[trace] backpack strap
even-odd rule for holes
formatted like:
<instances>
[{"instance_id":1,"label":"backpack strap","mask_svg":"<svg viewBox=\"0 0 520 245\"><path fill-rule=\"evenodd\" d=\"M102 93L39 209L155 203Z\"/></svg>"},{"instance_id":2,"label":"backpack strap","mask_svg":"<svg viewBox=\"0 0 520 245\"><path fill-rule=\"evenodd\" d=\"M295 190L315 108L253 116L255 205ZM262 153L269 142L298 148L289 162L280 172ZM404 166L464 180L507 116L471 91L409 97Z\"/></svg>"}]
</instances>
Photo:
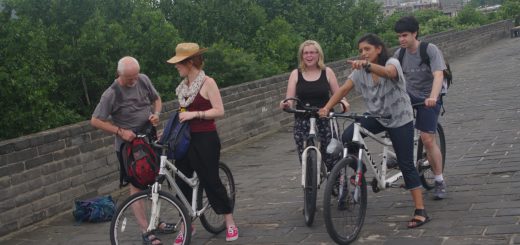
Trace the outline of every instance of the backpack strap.
<instances>
[{"instance_id":1,"label":"backpack strap","mask_svg":"<svg viewBox=\"0 0 520 245\"><path fill-rule=\"evenodd\" d=\"M422 42L424 41L420 42L419 51L420 51L421 63L419 65L425 64L429 66L430 66L430 58L427 53L427 48L429 44L428 42Z\"/></svg>"},{"instance_id":2,"label":"backpack strap","mask_svg":"<svg viewBox=\"0 0 520 245\"><path fill-rule=\"evenodd\" d=\"M400 48L399 52L398 59L402 67L402 65L403 59L405 54L406 48Z\"/></svg>"},{"instance_id":3,"label":"backpack strap","mask_svg":"<svg viewBox=\"0 0 520 245\"><path fill-rule=\"evenodd\" d=\"M115 96L117 101L117 98L121 98L122 96L122 90L117 81L115 81L111 86L110 88L114 90Z\"/></svg>"},{"instance_id":4,"label":"backpack strap","mask_svg":"<svg viewBox=\"0 0 520 245\"><path fill-rule=\"evenodd\" d=\"M430 65L430 59L427 53L427 48L429 44L428 42L422 42L424 41L420 42L419 50L421 59L421 63L418 65L427 64L429 67ZM401 64L402 66L402 64L406 49L404 48L400 48L399 51L398 59Z\"/></svg>"}]
</instances>

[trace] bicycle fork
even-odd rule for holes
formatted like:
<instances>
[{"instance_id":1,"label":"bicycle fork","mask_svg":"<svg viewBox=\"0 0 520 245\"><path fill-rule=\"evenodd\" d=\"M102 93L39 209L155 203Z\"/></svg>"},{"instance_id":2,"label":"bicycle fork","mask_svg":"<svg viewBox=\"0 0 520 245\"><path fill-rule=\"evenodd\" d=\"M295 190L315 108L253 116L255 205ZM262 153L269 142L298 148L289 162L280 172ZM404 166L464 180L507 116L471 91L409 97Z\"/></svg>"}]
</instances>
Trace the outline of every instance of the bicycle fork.
<instances>
[{"instance_id":1,"label":"bicycle fork","mask_svg":"<svg viewBox=\"0 0 520 245\"><path fill-rule=\"evenodd\" d=\"M157 182L152 186L151 195L151 203L152 201L151 209L151 213L147 231L148 232L155 230L158 225L159 225L160 209L161 204L159 201L159 192L158 194L159 189L159 185Z\"/></svg>"},{"instance_id":2,"label":"bicycle fork","mask_svg":"<svg viewBox=\"0 0 520 245\"><path fill-rule=\"evenodd\" d=\"M308 150L312 150L316 151L316 164L317 174L316 178L318 179L317 184L318 188L320 184L321 162L321 153L317 147L313 145L314 146L306 146L302 154L302 179L301 177L302 182L301 183L303 188L307 188L306 183L307 158ZM310 125L309 138L315 138L316 132L316 118L312 117L308 120L310 121Z\"/></svg>"},{"instance_id":3,"label":"bicycle fork","mask_svg":"<svg viewBox=\"0 0 520 245\"><path fill-rule=\"evenodd\" d=\"M309 146L307 147L306 147L302 154L302 173L301 184L303 188L307 187L306 184L306 176L307 166L306 168L307 162L307 155L309 150L313 150L316 151L317 161L317 167L316 165L317 171L317 181L319 187L321 168L321 154L317 147L315 146Z\"/></svg>"}]
</instances>

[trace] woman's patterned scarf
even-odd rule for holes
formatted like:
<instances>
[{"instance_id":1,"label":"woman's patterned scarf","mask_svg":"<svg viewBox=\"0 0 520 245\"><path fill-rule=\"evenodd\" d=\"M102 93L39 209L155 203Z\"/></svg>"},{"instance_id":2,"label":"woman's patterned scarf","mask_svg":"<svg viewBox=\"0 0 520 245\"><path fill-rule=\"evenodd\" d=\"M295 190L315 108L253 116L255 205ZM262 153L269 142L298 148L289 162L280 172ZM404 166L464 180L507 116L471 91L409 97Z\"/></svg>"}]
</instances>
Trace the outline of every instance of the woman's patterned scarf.
<instances>
[{"instance_id":1,"label":"woman's patterned scarf","mask_svg":"<svg viewBox=\"0 0 520 245\"><path fill-rule=\"evenodd\" d=\"M205 80L205 74L203 70L201 70L195 79L190 86L186 85L188 84L188 77L184 78L176 89L176 93L178 97L178 101L180 106L185 108L187 107L192 103L196 96L199 92Z\"/></svg>"}]
</instances>

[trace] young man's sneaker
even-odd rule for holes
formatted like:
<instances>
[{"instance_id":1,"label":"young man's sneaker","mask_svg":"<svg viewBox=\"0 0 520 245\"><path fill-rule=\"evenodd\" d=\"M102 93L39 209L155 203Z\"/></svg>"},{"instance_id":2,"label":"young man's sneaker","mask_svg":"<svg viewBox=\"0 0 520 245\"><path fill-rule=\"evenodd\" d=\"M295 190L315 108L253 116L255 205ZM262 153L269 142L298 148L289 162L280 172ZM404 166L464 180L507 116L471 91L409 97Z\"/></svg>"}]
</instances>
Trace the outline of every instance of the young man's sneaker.
<instances>
[{"instance_id":1,"label":"young man's sneaker","mask_svg":"<svg viewBox=\"0 0 520 245\"><path fill-rule=\"evenodd\" d=\"M445 181L439 182L435 181L434 198L435 200L439 200L443 199L447 197L446 185Z\"/></svg>"},{"instance_id":2,"label":"young man's sneaker","mask_svg":"<svg viewBox=\"0 0 520 245\"><path fill-rule=\"evenodd\" d=\"M174 245L182 245L184 241L184 235L182 231L180 232L179 232L175 240ZM192 230L191 234L192 238L194 236L196 232L195 233L195 228L192 224L191 228Z\"/></svg>"},{"instance_id":3,"label":"young man's sneaker","mask_svg":"<svg viewBox=\"0 0 520 245\"><path fill-rule=\"evenodd\" d=\"M226 241L234 241L238 239L238 230L236 226L232 226L228 227L226 235Z\"/></svg>"}]
</instances>

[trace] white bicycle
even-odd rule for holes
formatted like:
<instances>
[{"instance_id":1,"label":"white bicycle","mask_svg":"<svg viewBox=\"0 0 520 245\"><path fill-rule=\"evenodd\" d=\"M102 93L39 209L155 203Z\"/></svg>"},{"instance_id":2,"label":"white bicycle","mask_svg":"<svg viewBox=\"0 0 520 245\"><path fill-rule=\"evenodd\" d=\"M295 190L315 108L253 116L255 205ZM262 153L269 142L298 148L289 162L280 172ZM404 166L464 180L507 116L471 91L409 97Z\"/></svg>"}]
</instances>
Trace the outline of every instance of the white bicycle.
<instances>
[{"instance_id":1,"label":"white bicycle","mask_svg":"<svg viewBox=\"0 0 520 245\"><path fill-rule=\"evenodd\" d=\"M110 231L111 244L135 244L142 243L142 232L140 227L139 221L134 214L133 209L139 209L144 210L144 216L140 218L148 224L145 235L152 234L159 236L162 244L173 244L175 240L177 231L184 230L184 240L183 244L189 244L191 239L191 224L196 218L200 217L201 223L204 228L211 233L218 234L226 229L224 216L216 214L211 207L195 171L192 178L187 177L175 167L173 163L168 160L166 154L167 146L152 142L153 146L161 149L160 162L160 170L155 182L150 188L132 195L125 200L118 208L111 222ZM220 178L227 191L232 207L234 206L235 200L235 183L231 172L228 166L220 161L219 168L219 172ZM189 185L193 190L191 200L191 205L181 191L175 181L177 177L181 179ZM172 225L174 227L166 232L159 227L161 223ZM164 180L168 184L169 190L173 189L173 193L162 190Z\"/></svg>"},{"instance_id":2,"label":"white bicycle","mask_svg":"<svg viewBox=\"0 0 520 245\"><path fill-rule=\"evenodd\" d=\"M392 143L386 133L380 138L361 126L360 122L354 121L354 132L351 144L358 146L359 150L357 157L348 152L346 143L343 147L343 158L335 164L329 175L325 189L323 204L324 212L324 218L328 234L337 244L348 244L356 240L363 225L367 207L367 185L365 177L366 162L374 176L371 185L374 193L392 187L401 187L402 185L399 181L403 176L400 170L386 167L396 160L396 156L392 150ZM423 186L427 189L433 188L433 179L426 175L433 174L417 130L415 130L414 139L414 158ZM382 160L378 165L372 156L362 134L383 146L382 155ZM345 118L356 120L364 118L389 118L388 116L360 114L352 113L330 113L330 117ZM442 128L439 123L440 130L438 136L440 140L443 159L442 163L444 168L445 145Z\"/></svg>"},{"instance_id":3,"label":"white bicycle","mask_svg":"<svg viewBox=\"0 0 520 245\"><path fill-rule=\"evenodd\" d=\"M316 132L317 132L316 121L319 117L318 112L320 108L302 104L300 100L296 98L287 98L282 102L292 101L296 102L301 109L287 108L284 109L285 112L297 114L303 114L309 118L309 132L304 142L304 149L301 158L301 167L302 171L301 178L301 183L304 194L304 205L303 212L306 225L311 226L314 220L316 205L317 193L321 184L326 178L330 170L327 167L322 160L320 141L317 137ZM332 133L338 136L337 127L331 127Z\"/></svg>"}]
</instances>

